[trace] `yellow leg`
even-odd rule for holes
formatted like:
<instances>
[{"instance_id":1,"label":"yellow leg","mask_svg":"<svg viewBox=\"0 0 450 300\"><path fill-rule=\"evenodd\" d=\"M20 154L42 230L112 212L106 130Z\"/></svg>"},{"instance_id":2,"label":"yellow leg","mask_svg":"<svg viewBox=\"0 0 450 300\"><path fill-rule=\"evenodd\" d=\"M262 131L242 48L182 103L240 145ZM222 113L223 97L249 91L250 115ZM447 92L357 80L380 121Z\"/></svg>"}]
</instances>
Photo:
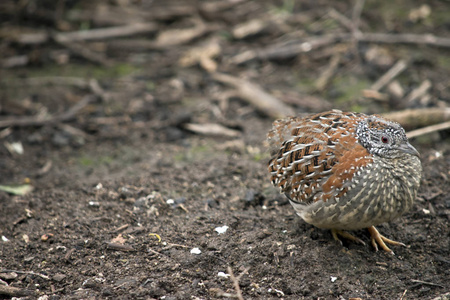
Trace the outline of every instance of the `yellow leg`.
<instances>
[{"instance_id":1,"label":"yellow leg","mask_svg":"<svg viewBox=\"0 0 450 300\"><path fill-rule=\"evenodd\" d=\"M332 234L334 239L342 244L342 242L339 238L338 235L342 237L365 245L365 243L360 239L356 237L345 231L340 230L336 229L332 229Z\"/></svg>"},{"instance_id":2,"label":"yellow leg","mask_svg":"<svg viewBox=\"0 0 450 300\"><path fill-rule=\"evenodd\" d=\"M406 246L405 244L387 238L380 234L377 229L373 226L372 226L368 228L368 230L371 236L371 242L377 252L378 250L378 245L384 250L394 255L394 253L391 249L387 247L385 243L388 243L394 245Z\"/></svg>"}]
</instances>

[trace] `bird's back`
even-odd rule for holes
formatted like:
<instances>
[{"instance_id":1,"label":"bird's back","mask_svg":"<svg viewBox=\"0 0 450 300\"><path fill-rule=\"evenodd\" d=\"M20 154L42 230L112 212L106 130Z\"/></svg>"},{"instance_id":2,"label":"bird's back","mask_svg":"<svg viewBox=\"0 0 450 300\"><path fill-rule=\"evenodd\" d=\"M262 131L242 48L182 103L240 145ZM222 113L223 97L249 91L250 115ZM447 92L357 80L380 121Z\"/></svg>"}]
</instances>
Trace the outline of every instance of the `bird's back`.
<instances>
[{"instance_id":1,"label":"bird's back","mask_svg":"<svg viewBox=\"0 0 450 300\"><path fill-rule=\"evenodd\" d=\"M268 135L268 141L272 148L279 151L272 151L273 155L269 163L269 168L273 184L280 188L291 200L299 202L309 202L321 200L327 201L330 197L338 197L346 191L351 177L358 169L371 163L372 159L366 149L359 144L356 135L357 123L366 116L362 114L344 113L337 111L332 111L314 115L306 118L289 118L275 122L273 128Z\"/></svg>"}]
</instances>

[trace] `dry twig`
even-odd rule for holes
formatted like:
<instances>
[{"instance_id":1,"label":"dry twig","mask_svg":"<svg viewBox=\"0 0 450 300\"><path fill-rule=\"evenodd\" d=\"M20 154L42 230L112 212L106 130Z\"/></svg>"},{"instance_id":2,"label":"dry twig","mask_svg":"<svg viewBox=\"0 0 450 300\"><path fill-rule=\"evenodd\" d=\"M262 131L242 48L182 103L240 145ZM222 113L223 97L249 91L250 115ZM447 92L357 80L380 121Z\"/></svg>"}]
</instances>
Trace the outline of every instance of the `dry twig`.
<instances>
[{"instance_id":1,"label":"dry twig","mask_svg":"<svg viewBox=\"0 0 450 300\"><path fill-rule=\"evenodd\" d=\"M34 294L34 291L24 289L20 288L2 285L0 285L0 295L6 295L10 297L21 297L30 296Z\"/></svg>"},{"instance_id":2,"label":"dry twig","mask_svg":"<svg viewBox=\"0 0 450 300\"><path fill-rule=\"evenodd\" d=\"M357 0L353 9L352 14L352 26L353 24L352 31L353 35L355 35L355 36L361 33L359 30L359 25L362 12L365 2L365 0Z\"/></svg>"},{"instance_id":3,"label":"dry twig","mask_svg":"<svg viewBox=\"0 0 450 300\"><path fill-rule=\"evenodd\" d=\"M160 32L156 38L155 43L155 48L161 49L178 45L186 43L196 38L201 36L212 29L216 26L210 25L206 25L202 20L198 19L194 19L194 27L182 29L173 29Z\"/></svg>"},{"instance_id":4,"label":"dry twig","mask_svg":"<svg viewBox=\"0 0 450 300\"><path fill-rule=\"evenodd\" d=\"M181 1L174 2L171 6L170 2L163 1L161 2L155 2L151 4L152 9L144 9L134 8L130 5L108 5L105 3L101 5L102 9L79 9L71 11L69 17L70 21L88 21L98 25L117 25L134 23L139 22L144 22L147 20L154 20L159 21L176 19L191 16L197 13L197 6Z\"/></svg>"},{"instance_id":5,"label":"dry twig","mask_svg":"<svg viewBox=\"0 0 450 300\"><path fill-rule=\"evenodd\" d=\"M450 292L447 292L447 293L440 295L439 296L432 299L430 300L446 300L450 298Z\"/></svg>"},{"instance_id":6,"label":"dry twig","mask_svg":"<svg viewBox=\"0 0 450 300\"><path fill-rule=\"evenodd\" d=\"M430 80L424 80L421 84L421 85L416 88L409 93L405 98L405 104L414 102L415 100L421 97L426 94L429 89L430 89L432 85Z\"/></svg>"},{"instance_id":7,"label":"dry twig","mask_svg":"<svg viewBox=\"0 0 450 300\"><path fill-rule=\"evenodd\" d=\"M236 291L236 295L239 300L244 300L239 284L239 281L243 274L247 273L248 269L246 269L237 277L235 277L230 266L228 266L227 269L227 271L230 276L230 278Z\"/></svg>"},{"instance_id":8,"label":"dry twig","mask_svg":"<svg viewBox=\"0 0 450 300\"><path fill-rule=\"evenodd\" d=\"M341 34L316 36L294 41L290 41L288 45L285 43L271 46L262 50L250 50L237 55L231 58L231 62L237 64L242 64L254 59L284 59L293 57L301 53L306 53L325 46L339 42L347 42L351 41L364 42L380 43L403 44L401 43L410 44L425 45L439 47L450 48L450 38L438 37L431 34L396 34L374 33L356 33L354 34L345 33Z\"/></svg>"},{"instance_id":9,"label":"dry twig","mask_svg":"<svg viewBox=\"0 0 450 300\"><path fill-rule=\"evenodd\" d=\"M87 140L92 140L93 138L93 136L89 134L82 130L67 124L58 124L57 126L63 131L68 133L71 135L80 137Z\"/></svg>"},{"instance_id":10,"label":"dry twig","mask_svg":"<svg viewBox=\"0 0 450 300\"><path fill-rule=\"evenodd\" d=\"M32 271L22 271L16 270L2 269L1 271L0 269L0 273L14 273L12 272L19 274L24 274L37 276L43 279L48 280L50 279L50 277L46 275L38 273L36 273Z\"/></svg>"},{"instance_id":11,"label":"dry twig","mask_svg":"<svg viewBox=\"0 0 450 300\"><path fill-rule=\"evenodd\" d=\"M53 39L59 44L65 47L71 51L75 54L80 56L86 59L87 60L100 65L107 66L111 66L113 63L104 56L101 54L91 51L90 49L83 45L77 43L64 41L64 39L56 38Z\"/></svg>"},{"instance_id":12,"label":"dry twig","mask_svg":"<svg viewBox=\"0 0 450 300\"><path fill-rule=\"evenodd\" d=\"M8 80L3 80L0 84L5 85L12 87L35 86L60 85L66 86L72 86L80 88L88 88L90 83L88 79L77 77L56 77L45 76L41 77L36 77L20 79Z\"/></svg>"},{"instance_id":13,"label":"dry twig","mask_svg":"<svg viewBox=\"0 0 450 300\"><path fill-rule=\"evenodd\" d=\"M67 43L80 41L93 40L97 40L113 38L120 37L126 37L138 34L146 33L151 32L157 30L158 26L154 23L137 23L128 25L96 29L87 30L83 30L65 33L54 33L53 38L59 42L63 42Z\"/></svg>"},{"instance_id":14,"label":"dry twig","mask_svg":"<svg viewBox=\"0 0 450 300\"><path fill-rule=\"evenodd\" d=\"M116 233L128 228L130 226L129 224L125 224L121 226L120 226L112 231L112 232Z\"/></svg>"},{"instance_id":15,"label":"dry twig","mask_svg":"<svg viewBox=\"0 0 450 300\"><path fill-rule=\"evenodd\" d=\"M158 26L154 23L148 22L150 23L137 23L120 26L96 29L88 30L83 30L64 33L60 32L52 33L43 32L20 34L15 41L22 44L27 44L34 45L48 42L51 38L60 43L67 43L91 40L98 40L135 35L138 34L151 32L157 30Z\"/></svg>"},{"instance_id":16,"label":"dry twig","mask_svg":"<svg viewBox=\"0 0 450 300\"><path fill-rule=\"evenodd\" d=\"M202 13L219 13L225 10L228 10L246 1L244 0L234 0L232 1L223 1L211 2L205 1L207 2L198 3L200 4L198 8Z\"/></svg>"},{"instance_id":17,"label":"dry twig","mask_svg":"<svg viewBox=\"0 0 450 300\"><path fill-rule=\"evenodd\" d=\"M44 119L37 117L29 117L17 118L5 120L0 120L0 128L5 127L13 126L14 127L41 126L49 124L53 124L70 120L82 109L96 98L92 95L86 95L83 99L63 113L48 117Z\"/></svg>"},{"instance_id":18,"label":"dry twig","mask_svg":"<svg viewBox=\"0 0 450 300\"><path fill-rule=\"evenodd\" d=\"M373 90L378 91L384 87L384 86L390 82L404 70L406 69L407 65L406 61L402 60L400 60L393 66L382 76L372 85L370 89Z\"/></svg>"},{"instance_id":19,"label":"dry twig","mask_svg":"<svg viewBox=\"0 0 450 300\"><path fill-rule=\"evenodd\" d=\"M261 32L267 27L268 23L266 20L258 19L251 19L251 20L244 23L239 24L234 27L232 31L233 37L237 39L243 39L251 35L253 35L257 34Z\"/></svg>"},{"instance_id":20,"label":"dry twig","mask_svg":"<svg viewBox=\"0 0 450 300\"><path fill-rule=\"evenodd\" d=\"M431 34L396 34L374 33L363 33L356 38L360 41L367 42L382 43L399 44L403 43L407 44L411 44L426 45L438 47L443 47L447 48L450 47L450 38L437 37Z\"/></svg>"},{"instance_id":21,"label":"dry twig","mask_svg":"<svg viewBox=\"0 0 450 300\"><path fill-rule=\"evenodd\" d=\"M387 85L387 91L392 95L398 99L400 99L404 97L405 92L403 88L398 80L395 80L393 81Z\"/></svg>"},{"instance_id":22,"label":"dry twig","mask_svg":"<svg viewBox=\"0 0 450 300\"><path fill-rule=\"evenodd\" d=\"M49 172L52 166L53 165L51 160L48 160L36 173L38 176L42 176Z\"/></svg>"},{"instance_id":23,"label":"dry twig","mask_svg":"<svg viewBox=\"0 0 450 300\"><path fill-rule=\"evenodd\" d=\"M250 82L249 81L221 73L213 73L212 75L214 79L221 82L229 85L235 88L241 98L249 103L259 111L270 117L277 118L293 115L294 113L293 109L282 102L276 98L266 92L261 88L257 85Z\"/></svg>"},{"instance_id":24,"label":"dry twig","mask_svg":"<svg viewBox=\"0 0 450 300\"><path fill-rule=\"evenodd\" d=\"M107 245L107 249L119 251L123 251L126 252L130 251L134 251L134 249L133 247L128 245L124 245L117 243L108 242Z\"/></svg>"},{"instance_id":25,"label":"dry twig","mask_svg":"<svg viewBox=\"0 0 450 300\"><path fill-rule=\"evenodd\" d=\"M344 33L346 34L341 34L318 36L311 37L300 40L290 41L287 45L286 43L274 45L262 50L250 50L237 55L231 58L231 62L237 64L241 64L254 59L284 59L296 56L301 53L305 53L337 42L341 40L350 40L351 34Z\"/></svg>"},{"instance_id":26,"label":"dry twig","mask_svg":"<svg viewBox=\"0 0 450 300\"><path fill-rule=\"evenodd\" d=\"M212 293L214 293L216 297L233 298L237 298L237 295L230 293L225 292L222 290L218 288L211 288L209 291Z\"/></svg>"},{"instance_id":27,"label":"dry twig","mask_svg":"<svg viewBox=\"0 0 450 300\"><path fill-rule=\"evenodd\" d=\"M354 25L352 21L344 15L339 12L333 8L332 8L328 11L328 15L340 23L349 30L351 31L354 29Z\"/></svg>"},{"instance_id":28,"label":"dry twig","mask_svg":"<svg viewBox=\"0 0 450 300\"><path fill-rule=\"evenodd\" d=\"M411 109L388 113L382 115L386 118L397 122L407 129L423 127L439 123L445 122L450 120L450 108L424 108L420 109Z\"/></svg>"},{"instance_id":29,"label":"dry twig","mask_svg":"<svg viewBox=\"0 0 450 300\"><path fill-rule=\"evenodd\" d=\"M408 138L411 138L427 134L434 132L443 130L450 129L450 121L448 121L443 123L442 123L425 127L415 130L407 132L406 134Z\"/></svg>"},{"instance_id":30,"label":"dry twig","mask_svg":"<svg viewBox=\"0 0 450 300\"><path fill-rule=\"evenodd\" d=\"M184 123L184 128L193 132L200 134L217 136L221 136L234 137L238 136L241 134L239 131L228 128L223 126L219 124L211 123L200 124L190 123L186 123L185 125Z\"/></svg>"},{"instance_id":31,"label":"dry twig","mask_svg":"<svg viewBox=\"0 0 450 300\"><path fill-rule=\"evenodd\" d=\"M417 283L423 284L426 285L435 286L439 287L444 288L444 286L439 284L436 284L431 282L427 282L420 280L411 279L412 282Z\"/></svg>"},{"instance_id":32,"label":"dry twig","mask_svg":"<svg viewBox=\"0 0 450 300\"><path fill-rule=\"evenodd\" d=\"M336 71L339 65L341 59L341 55L339 54L335 54L337 55L332 56L328 66L325 70L320 76L316 82L316 87L318 91L321 91L325 89L331 79L333 75Z\"/></svg>"},{"instance_id":33,"label":"dry twig","mask_svg":"<svg viewBox=\"0 0 450 300\"><path fill-rule=\"evenodd\" d=\"M17 55L15 56L9 57L2 60L1 63L2 68L11 68L23 66L27 65L29 63L29 59L28 55Z\"/></svg>"},{"instance_id":34,"label":"dry twig","mask_svg":"<svg viewBox=\"0 0 450 300\"><path fill-rule=\"evenodd\" d=\"M147 250L152 253L158 255L168 258L170 258L170 257L166 255L154 250L150 248L147 249Z\"/></svg>"},{"instance_id":35,"label":"dry twig","mask_svg":"<svg viewBox=\"0 0 450 300\"><path fill-rule=\"evenodd\" d=\"M108 42L108 47L113 49L122 50L126 50L130 49L133 51L141 51L155 49L164 49L178 45L185 44L207 33L207 32L216 30L219 28L214 24L205 24L199 20L194 20L195 24L194 27L182 29L172 29L160 32L154 41L141 39L116 39Z\"/></svg>"},{"instance_id":36,"label":"dry twig","mask_svg":"<svg viewBox=\"0 0 450 300\"><path fill-rule=\"evenodd\" d=\"M373 90L369 89L362 91L362 95L367 98L369 98L384 102L389 100L389 95Z\"/></svg>"},{"instance_id":37,"label":"dry twig","mask_svg":"<svg viewBox=\"0 0 450 300\"><path fill-rule=\"evenodd\" d=\"M216 39L212 39L202 44L202 46L192 48L185 53L179 60L179 64L183 67L187 67L192 66L198 63L208 72L213 72L217 70L217 63L213 59L218 56L221 52L221 48L219 43Z\"/></svg>"},{"instance_id":38,"label":"dry twig","mask_svg":"<svg viewBox=\"0 0 450 300\"><path fill-rule=\"evenodd\" d=\"M403 300L408 290L406 289L405 289L400 299L401 300Z\"/></svg>"}]
</instances>

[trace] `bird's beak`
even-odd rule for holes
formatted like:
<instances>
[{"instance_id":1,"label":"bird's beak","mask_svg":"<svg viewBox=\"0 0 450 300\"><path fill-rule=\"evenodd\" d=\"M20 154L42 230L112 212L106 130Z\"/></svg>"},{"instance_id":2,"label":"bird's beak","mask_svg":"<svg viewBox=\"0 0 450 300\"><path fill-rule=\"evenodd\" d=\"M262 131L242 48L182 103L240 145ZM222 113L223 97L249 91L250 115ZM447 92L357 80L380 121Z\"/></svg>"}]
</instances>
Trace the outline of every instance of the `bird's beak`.
<instances>
[{"instance_id":1,"label":"bird's beak","mask_svg":"<svg viewBox=\"0 0 450 300\"><path fill-rule=\"evenodd\" d=\"M420 155L419 153L410 143L406 142L406 143L399 145L398 149L403 152L406 153L419 157L420 157Z\"/></svg>"}]
</instances>

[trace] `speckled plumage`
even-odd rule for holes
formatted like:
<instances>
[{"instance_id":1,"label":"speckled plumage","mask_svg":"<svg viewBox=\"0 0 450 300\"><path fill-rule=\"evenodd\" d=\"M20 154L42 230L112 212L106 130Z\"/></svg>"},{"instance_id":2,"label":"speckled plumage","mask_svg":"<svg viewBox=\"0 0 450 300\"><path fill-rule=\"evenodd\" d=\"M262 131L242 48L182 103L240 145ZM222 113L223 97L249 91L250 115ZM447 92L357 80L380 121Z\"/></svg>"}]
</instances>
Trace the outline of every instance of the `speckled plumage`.
<instances>
[{"instance_id":1,"label":"speckled plumage","mask_svg":"<svg viewBox=\"0 0 450 300\"><path fill-rule=\"evenodd\" d=\"M305 221L318 227L336 230L352 230L374 226L397 218L412 207L420 182L422 170L418 152L408 142L403 128L397 123L389 121L377 115L369 116L364 114L344 112L334 110L303 118L292 117L274 122L273 128L268 135L268 141L272 157L268 166L272 182L277 187L286 195L297 212ZM385 245L376 240L386 250L391 251Z\"/></svg>"}]
</instances>

